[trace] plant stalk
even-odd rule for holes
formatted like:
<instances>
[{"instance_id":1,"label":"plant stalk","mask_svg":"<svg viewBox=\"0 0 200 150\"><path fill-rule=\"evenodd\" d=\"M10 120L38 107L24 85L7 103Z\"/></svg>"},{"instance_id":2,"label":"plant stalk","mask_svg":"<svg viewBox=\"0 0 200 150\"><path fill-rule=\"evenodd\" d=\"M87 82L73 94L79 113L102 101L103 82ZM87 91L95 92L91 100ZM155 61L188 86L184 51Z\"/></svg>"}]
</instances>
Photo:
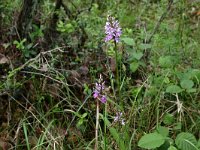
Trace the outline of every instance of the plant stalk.
<instances>
[{"instance_id":1,"label":"plant stalk","mask_svg":"<svg viewBox=\"0 0 200 150\"><path fill-rule=\"evenodd\" d=\"M95 134L95 146L94 150L98 150L98 134L99 120L99 101L97 98L97 102L96 115L96 121Z\"/></svg>"},{"instance_id":2,"label":"plant stalk","mask_svg":"<svg viewBox=\"0 0 200 150\"><path fill-rule=\"evenodd\" d=\"M117 44L115 40L114 42L114 46L115 54L116 68L116 81L118 93L117 96L118 97L117 102L121 109L123 108L123 105L121 99L120 84L119 68L119 64L120 64L118 60L118 55Z\"/></svg>"}]
</instances>

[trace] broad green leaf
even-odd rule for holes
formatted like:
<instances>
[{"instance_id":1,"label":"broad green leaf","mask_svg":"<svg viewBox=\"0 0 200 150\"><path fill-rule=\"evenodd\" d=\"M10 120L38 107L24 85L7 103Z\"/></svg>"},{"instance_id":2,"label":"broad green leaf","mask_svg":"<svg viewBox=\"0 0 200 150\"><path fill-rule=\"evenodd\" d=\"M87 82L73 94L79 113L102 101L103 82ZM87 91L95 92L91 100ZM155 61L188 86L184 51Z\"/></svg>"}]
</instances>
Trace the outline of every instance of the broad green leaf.
<instances>
[{"instance_id":1,"label":"broad green leaf","mask_svg":"<svg viewBox=\"0 0 200 150\"><path fill-rule=\"evenodd\" d=\"M143 54L142 52L135 52L133 55L134 58L138 60L140 60L142 58Z\"/></svg>"},{"instance_id":2,"label":"broad green leaf","mask_svg":"<svg viewBox=\"0 0 200 150\"><path fill-rule=\"evenodd\" d=\"M171 125L174 121L174 116L171 114L167 113L167 115L166 113L163 119L163 123L166 125Z\"/></svg>"},{"instance_id":3,"label":"broad green leaf","mask_svg":"<svg viewBox=\"0 0 200 150\"><path fill-rule=\"evenodd\" d=\"M121 38L122 41L124 41L124 43L130 46L133 46L134 42L135 41L131 38L125 37L127 38Z\"/></svg>"},{"instance_id":4,"label":"broad green leaf","mask_svg":"<svg viewBox=\"0 0 200 150\"><path fill-rule=\"evenodd\" d=\"M163 56L159 58L159 65L164 68L171 68L173 65L173 61L171 56Z\"/></svg>"},{"instance_id":5,"label":"broad green leaf","mask_svg":"<svg viewBox=\"0 0 200 150\"><path fill-rule=\"evenodd\" d=\"M196 88L193 88L185 90L189 93L194 93L198 90Z\"/></svg>"},{"instance_id":6,"label":"broad green leaf","mask_svg":"<svg viewBox=\"0 0 200 150\"><path fill-rule=\"evenodd\" d=\"M166 127L160 126L157 128L157 132L163 136L163 137L167 137L169 134L169 129Z\"/></svg>"},{"instance_id":7,"label":"broad green leaf","mask_svg":"<svg viewBox=\"0 0 200 150\"><path fill-rule=\"evenodd\" d=\"M137 62L133 62L130 64L130 68L131 72L135 72L138 68L139 67L139 63Z\"/></svg>"},{"instance_id":8,"label":"broad green leaf","mask_svg":"<svg viewBox=\"0 0 200 150\"><path fill-rule=\"evenodd\" d=\"M198 150L197 145L197 141L193 134L185 132L181 132L183 133L178 134L175 140L175 142L178 148L182 150Z\"/></svg>"},{"instance_id":9,"label":"broad green leaf","mask_svg":"<svg viewBox=\"0 0 200 150\"><path fill-rule=\"evenodd\" d=\"M163 144L158 148L155 150L168 150L168 149L170 146L170 142L167 140L165 140L164 144Z\"/></svg>"},{"instance_id":10,"label":"broad green leaf","mask_svg":"<svg viewBox=\"0 0 200 150\"><path fill-rule=\"evenodd\" d=\"M169 93L174 94L175 93L179 93L183 91L184 90L179 87L180 86L175 85L171 85L167 87L166 92Z\"/></svg>"},{"instance_id":11,"label":"broad green leaf","mask_svg":"<svg viewBox=\"0 0 200 150\"><path fill-rule=\"evenodd\" d=\"M197 146L200 150L200 138L197 143Z\"/></svg>"},{"instance_id":12,"label":"broad green leaf","mask_svg":"<svg viewBox=\"0 0 200 150\"><path fill-rule=\"evenodd\" d=\"M169 150L177 150L177 148L171 145L168 149Z\"/></svg>"},{"instance_id":13,"label":"broad green leaf","mask_svg":"<svg viewBox=\"0 0 200 150\"><path fill-rule=\"evenodd\" d=\"M160 134L156 132L154 133L150 133L143 136L141 138L139 141L138 146L142 148L149 149L153 149L159 147L165 142L165 138Z\"/></svg>"},{"instance_id":14,"label":"broad green leaf","mask_svg":"<svg viewBox=\"0 0 200 150\"><path fill-rule=\"evenodd\" d=\"M139 48L143 50L145 49L149 49L153 46L150 44L145 44L143 43L139 45Z\"/></svg>"},{"instance_id":15,"label":"broad green leaf","mask_svg":"<svg viewBox=\"0 0 200 150\"><path fill-rule=\"evenodd\" d=\"M24 55L26 56L24 57L28 57L26 58L30 57L30 53L28 52L27 51Z\"/></svg>"},{"instance_id":16,"label":"broad green leaf","mask_svg":"<svg viewBox=\"0 0 200 150\"><path fill-rule=\"evenodd\" d=\"M186 89L190 89L194 86L194 82L193 81L188 79L183 79L185 80L182 80L180 84L182 88Z\"/></svg>"}]
</instances>

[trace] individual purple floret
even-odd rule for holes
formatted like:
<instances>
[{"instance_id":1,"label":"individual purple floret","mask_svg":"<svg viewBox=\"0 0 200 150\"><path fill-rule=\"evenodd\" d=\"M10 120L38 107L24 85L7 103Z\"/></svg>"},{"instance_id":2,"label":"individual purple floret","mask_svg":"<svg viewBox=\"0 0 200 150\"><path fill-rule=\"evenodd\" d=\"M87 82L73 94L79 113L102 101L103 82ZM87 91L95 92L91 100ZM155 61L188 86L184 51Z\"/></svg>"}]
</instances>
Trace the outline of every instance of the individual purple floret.
<instances>
[{"instance_id":1,"label":"individual purple floret","mask_svg":"<svg viewBox=\"0 0 200 150\"><path fill-rule=\"evenodd\" d=\"M122 112L117 112L115 117L114 118L114 122L121 122L122 125L125 125L125 121L122 116L123 115Z\"/></svg>"},{"instance_id":2,"label":"individual purple floret","mask_svg":"<svg viewBox=\"0 0 200 150\"><path fill-rule=\"evenodd\" d=\"M102 103L106 103L107 100L105 95L103 95L100 100Z\"/></svg>"},{"instance_id":3,"label":"individual purple floret","mask_svg":"<svg viewBox=\"0 0 200 150\"><path fill-rule=\"evenodd\" d=\"M114 19L116 18L108 16L107 19L107 21L105 27L105 31L106 35L105 42L107 42L111 40L114 40L115 42L119 42L120 35L122 34L121 27L120 29L119 22L116 20Z\"/></svg>"},{"instance_id":4,"label":"individual purple floret","mask_svg":"<svg viewBox=\"0 0 200 150\"><path fill-rule=\"evenodd\" d=\"M105 82L103 80L101 75L100 74L100 78L98 82L98 83L95 84L95 87L93 92L93 96L94 98L99 100L103 103L106 103L107 99L104 93L105 93Z\"/></svg>"}]
</instances>

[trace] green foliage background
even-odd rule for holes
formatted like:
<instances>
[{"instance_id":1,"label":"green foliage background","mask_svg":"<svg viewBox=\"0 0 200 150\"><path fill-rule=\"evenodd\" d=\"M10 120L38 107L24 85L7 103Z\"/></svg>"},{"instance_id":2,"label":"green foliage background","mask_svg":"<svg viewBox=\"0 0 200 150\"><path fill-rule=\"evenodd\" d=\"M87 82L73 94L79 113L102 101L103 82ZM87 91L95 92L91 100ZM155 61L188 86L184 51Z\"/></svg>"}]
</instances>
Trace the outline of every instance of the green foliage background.
<instances>
[{"instance_id":1,"label":"green foliage background","mask_svg":"<svg viewBox=\"0 0 200 150\"><path fill-rule=\"evenodd\" d=\"M101 117L100 122L99 149L156 149L169 150L178 149L185 150L189 148L194 149L199 149L200 107L200 26L200 2L196 0L111 0L107 1L87 0L62 0L63 5L71 12L66 14L66 10L63 6L55 12L56 0L40 0L34 13L29 32L28 38L20 37L16 28L16 23L23 5L23 0L7 0L0 2L0 67L1 71L0 80L0 139L6 135L10 142L0 143L0 148L4 148L4 144L8 147L12 147L16 149L53 149L55 144L57 149L93 149L94 145L95 118L96 104L92 96L93 88L101 73L105 80L108 99L108 104L99 106ZM120 78L120 85L117 90L115 75L116 71L115 50L113 43L105 43L104 28L108 14L119 20L122 31L121 41L118 45L118 63ZM126 125L114 122L115 115L119 110L123 112ZM51 20L56 13L58 19L52 35L48 34ZM117 104L118 92L123 105L123 109ZM4 115L5 111L10 115ZM49 36L51 41L46 40Z\"/></svg>"}]
</instances>

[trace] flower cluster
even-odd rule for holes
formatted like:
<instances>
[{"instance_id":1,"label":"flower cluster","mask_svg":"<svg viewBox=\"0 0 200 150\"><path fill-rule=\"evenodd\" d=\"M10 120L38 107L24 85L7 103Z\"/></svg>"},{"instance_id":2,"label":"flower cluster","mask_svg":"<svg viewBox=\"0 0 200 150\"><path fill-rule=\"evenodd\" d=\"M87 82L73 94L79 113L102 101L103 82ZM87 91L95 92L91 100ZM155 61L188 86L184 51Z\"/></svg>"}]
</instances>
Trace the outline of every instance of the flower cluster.
<instances>
[{"instance_id":1,"label":"flower cluster","mask_svg":"<svg viewBox=\"0 0 200 150\"><path fill-rule=\"evenodd\" d=\"M119 22L113 17L108 16L107 19L107 21L105 27L105 31L106 35L105 42L107 42L111 40L114 40L115 42L119 42L119 38L122 33L120 26L119 27Z\"/></svg>"},{"instance_id":2,"label":"flower cluster","mask_svg":"<svg viewBox=\"0 0 200 150\"><path fill-rule=\"evenodd\" d=\"M99 100L103 103L106 103L107 99L105 93L104 95L105 91L105 82L103 80L101 75L100 74L100 78L99 81L95 84L94 93L93 91L93 96L94 98Z\"/></svg>"},{"instance_id":3,"label":"flower cluster","mask_svg":"<svg viewBox=\"0 0 200 150\"><path fill-rule=\"evenodd\" d=\"M122 112L117 112L115 117L114 118L114 122L121 122L122 125L125 125L125 121L122 116Z\"/></svg>"}]
</instances>

